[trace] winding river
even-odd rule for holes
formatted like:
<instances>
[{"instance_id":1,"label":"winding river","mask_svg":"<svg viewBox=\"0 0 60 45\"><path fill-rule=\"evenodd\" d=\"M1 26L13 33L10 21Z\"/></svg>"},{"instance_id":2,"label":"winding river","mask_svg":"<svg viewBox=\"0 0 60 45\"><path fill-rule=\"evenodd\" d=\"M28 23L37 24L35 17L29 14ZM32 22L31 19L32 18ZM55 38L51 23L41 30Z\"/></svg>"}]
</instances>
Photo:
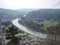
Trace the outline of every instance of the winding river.
<instances>
[{"instance_id":1,"label":"winding river","mask_svg":"<svg viewBox=\"0 0 60 45\"><path fill-rule=\"evenodd\" d=\"M35 36L38 37L43 38L47 38L47 34L45 34L34 31L30 29L25 26L24 27L21 23L20 25L19 20L21 19L17 18L13 20L12 19L12 24L21 30L25 32L30 33L30 34Z\"/></svg>"}]
</instances>

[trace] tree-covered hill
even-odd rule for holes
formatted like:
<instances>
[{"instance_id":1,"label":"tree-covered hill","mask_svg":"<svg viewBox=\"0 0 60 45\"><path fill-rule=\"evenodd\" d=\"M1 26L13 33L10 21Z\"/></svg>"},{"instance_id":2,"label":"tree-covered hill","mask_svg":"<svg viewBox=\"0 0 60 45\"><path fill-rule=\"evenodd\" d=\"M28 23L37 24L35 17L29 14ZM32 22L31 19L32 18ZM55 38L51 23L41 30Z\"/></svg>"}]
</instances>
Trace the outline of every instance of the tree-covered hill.
<instances>
[{"instance_id":1,"label":"tree-covered hill","mask_svg":"<svg viewBox=\"0 0 60 45\"><path fill-rule=\"evenodd\" d=\"M33 11L29 13L28 13L26 17L30 19L40 20L44 20L55 21L60 21L60 9L41 9L39 10Z\"/></svg>"},{"instance_id":2,"label":"tree-covered hill","mask_svg":"<svg viewBox=\"0 0 60 45\"><path fill-rule=\"evenodd\" d=\"M60 9L42 9L38 10L35 10L29 13L28 13L26 17L21 20L23 21L20 21L20 24L22 24L28 27L29 28L33 29L35 31L44 33L45 31L45 29L46 31L48 27L53 26L57 26L58 23L60 23Z\"/></svg>"},{"instance_id":3,"label":"tree-covered hill","mask_svg":"<svg viewBox=\"0 0 60 45\"><path fill-rule=\"evenodd\" d=\"M31 9L23 9L25 10L21 9L17 10L6 9L0 8L0 21L5 22L10 21L15 18L19 17L19 18L24 16L26 14L30 12L31 11L33 10Z\"/></svg>"}]
</instances>

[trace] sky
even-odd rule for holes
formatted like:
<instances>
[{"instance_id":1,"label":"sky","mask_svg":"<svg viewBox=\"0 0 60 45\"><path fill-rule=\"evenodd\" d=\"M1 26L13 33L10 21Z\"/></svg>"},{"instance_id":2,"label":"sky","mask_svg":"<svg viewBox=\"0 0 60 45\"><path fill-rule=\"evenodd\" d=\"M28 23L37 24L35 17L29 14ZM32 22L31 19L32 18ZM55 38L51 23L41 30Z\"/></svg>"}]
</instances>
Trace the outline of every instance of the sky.
<instances>
[{"instance_id":1,"label":"sky","mask_svg":"<svg viewBox=\"0 0 60 45\"><path fill-rule=\"evenodd\" d=\"M45 8L60 8L60 1L58 0L0 0L0 8L13 9L17 9L26 8L30 8L28 9L33 8L31 9L35 8L33 9Z\"/></svg>"}]
</instances>

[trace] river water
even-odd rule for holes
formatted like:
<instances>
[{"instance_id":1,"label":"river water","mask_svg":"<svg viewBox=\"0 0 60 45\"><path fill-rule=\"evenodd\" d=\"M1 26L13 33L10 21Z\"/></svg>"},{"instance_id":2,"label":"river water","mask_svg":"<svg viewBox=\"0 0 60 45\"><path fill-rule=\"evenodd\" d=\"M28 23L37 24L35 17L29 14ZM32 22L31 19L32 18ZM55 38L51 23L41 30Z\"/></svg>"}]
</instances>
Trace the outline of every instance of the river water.
<instances>
[{"instance_id":1,"label":"river water","mask_svg":"<svg viewBox=\"0 0 60 45\"><path fill-rule=\"evenodd\" d=\"M18 22L19 20L19 18L15 18L17 19L12 20L12 24L21 30L30 34L40 38L47 38L47 34L45 34L34 31L30 29L25 26L24 26Z\"/></svg>"}]
</instances>

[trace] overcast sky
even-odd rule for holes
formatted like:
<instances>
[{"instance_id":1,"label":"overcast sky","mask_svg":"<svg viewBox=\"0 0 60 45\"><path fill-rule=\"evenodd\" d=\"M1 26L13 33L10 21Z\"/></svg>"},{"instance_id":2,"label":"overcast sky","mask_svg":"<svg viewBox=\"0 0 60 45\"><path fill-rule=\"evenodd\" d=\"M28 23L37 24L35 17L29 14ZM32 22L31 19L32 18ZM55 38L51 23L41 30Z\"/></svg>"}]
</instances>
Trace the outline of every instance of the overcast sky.
<instances>
[{"instance_id":1,"label":"overcast sky","mask_svg":"<svg viewBox=\"0 0 60 45\"><path fill-rule=\"evenodd\" d=\"M0 0L0 8L12 9L16 9L27 8L36 8L34 9L43 8L60 8L60 1L58 0Z\"/></svg>"}]
</instances>

